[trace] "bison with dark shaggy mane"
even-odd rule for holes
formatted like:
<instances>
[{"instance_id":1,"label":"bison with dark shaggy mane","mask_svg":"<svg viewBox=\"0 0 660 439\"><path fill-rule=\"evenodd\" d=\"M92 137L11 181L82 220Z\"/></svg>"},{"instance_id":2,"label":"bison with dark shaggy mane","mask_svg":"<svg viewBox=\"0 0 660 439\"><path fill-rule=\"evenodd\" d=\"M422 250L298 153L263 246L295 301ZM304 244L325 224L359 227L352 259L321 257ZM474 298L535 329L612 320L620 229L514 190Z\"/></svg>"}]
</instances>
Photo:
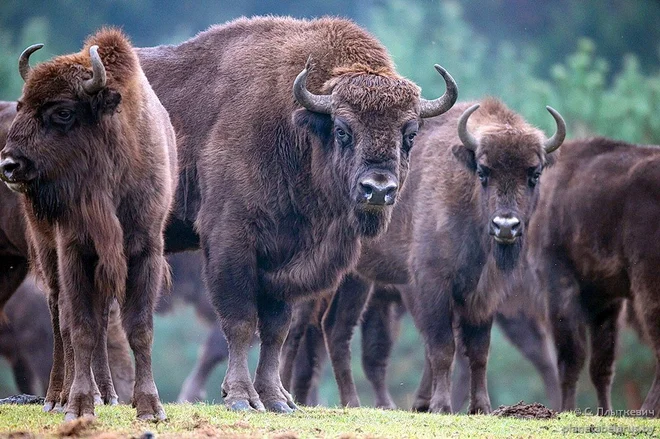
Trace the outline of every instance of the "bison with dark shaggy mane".
<instances>
[{"instance_id":1,"label":"bison with dark shaggy mane","mask_svg":"<svg viewBox=\"0 0 660 439\"><path fill-rule=\"evenodd\" d=\"M590 375L597 392L599 407L606 413L612 409L610 398L619 325L618 318L627 298L636 311L628 315L628 322L634 322L656 355L656 372L654 381L641 408L647 415L660 417L660 271L660 246L660 147L633 145L624 142L602 138L571 141L563 147L561 158L555 167L543 177L543 189L537 211L530 226L530 255L542 290L546 292L557 351L562 397L562 410L573 410L576 406L576 385L586 358L588 333L591 347Z\"/></svg>"},{"instance_id":2,"label":"bison with dark shaggy mane","mask_svg":"<svg viewBox=\"0 0 660 439\"><path fill-rule=\"evenodd\" d=\"M408 169L409 151L423 118L445 113L456 100L456 86L450 76L438 66L449 87L445 96L430 102L421 98L418 87L398 74L385 48L374 37L350 21L332 18L305 21L290 18L258 17L215 26L180 45L138 49L139 59L154 89L169 112L180 137L181 172L174 217L166 235L168 250L195 247L197 233L204 253L204 275L229 345L229 365L222 388L227 406L236 410L253 409L287 412L296 407L280 382L278 371L280 349L288 332L292 302L335 288L344 273L356 264L362 239L376 237L386 229L398 192L403 186ZM261 338L260 360L253 383L248 369L247 351L257 327Z\"/></svg>"},{"instance_id":3,"label":"bison with dark shaggy mane","mask_svg":"<svg viewBox=\"0 0 660 439\"><path fill-rule=\"evenodd\" d=\"M140 418L165 418L151 372L152 310L167 269L163 254L163 231L176 183L176 149L174 131L167 114L144 76L130 42L118 30L101 30L89 39L80 53L61 56L30 69L28 56L42 45L30 46L21 56L19 70L26 83L18 103L17 113L0 156L0 176L11 189L23 194L28 236L36 267L49 289L55 341L54 363L44 409L51 409L58 403L65 405L66 419L94 413L92 362L102 364L103 368L95 368L95 376L104 402L115 402L116 396L108 370L105 337L109 307L114 299L121 303L123 324L135 356L136 374L133 403Z\"/></svg>"}]
</instances>

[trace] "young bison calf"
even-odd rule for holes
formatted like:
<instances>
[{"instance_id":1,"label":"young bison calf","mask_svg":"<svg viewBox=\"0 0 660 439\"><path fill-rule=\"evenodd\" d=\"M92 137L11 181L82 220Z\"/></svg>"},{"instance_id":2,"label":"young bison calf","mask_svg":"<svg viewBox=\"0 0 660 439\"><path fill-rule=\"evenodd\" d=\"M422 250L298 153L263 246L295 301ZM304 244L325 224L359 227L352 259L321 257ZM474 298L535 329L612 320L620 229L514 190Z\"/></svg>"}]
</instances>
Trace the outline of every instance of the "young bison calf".
<instances>
[{"instance_id":1,"label":"young bison calf","mask_svg":"<svg viewBox=\"0 0 660 439\"><path fill-rule=\"evenodd\" d=\"M117 399L109 375L104 340L110 302L116 298L120 303L124 328L135 356L136 374L133 401L139 418L165 418L151 371L152 317L153 306L166 273L163 255L163 229L175 187L176 165L175 135L167 113L152 90L126 37L116 30L101 30L89 39L81 52L56 58L31 69L28 64L30 54L42 46L30 46L21 56L18 69L26 83L17 108L18 112L0 156L0 176L11 189L22 194L32 255L40 274L49 288L55 343L54 361L45 408L52 409L57 401L65 405L66 420L94 412L92 361L103 364L104 376L95 376L105 403Z\"/></svg>"}]
</instances>

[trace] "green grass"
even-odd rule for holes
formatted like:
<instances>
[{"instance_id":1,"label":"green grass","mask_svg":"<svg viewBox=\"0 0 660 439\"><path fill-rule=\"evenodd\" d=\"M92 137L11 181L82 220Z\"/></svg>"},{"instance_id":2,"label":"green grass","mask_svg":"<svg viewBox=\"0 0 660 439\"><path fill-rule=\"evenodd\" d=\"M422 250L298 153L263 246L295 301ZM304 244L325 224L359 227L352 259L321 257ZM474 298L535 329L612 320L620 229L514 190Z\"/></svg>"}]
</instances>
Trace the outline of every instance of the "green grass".
<instances>
[{"instance_id":1,"label":"green grass","mask_svg":"<svg viewBox=\"0 0 660 439\"><path fill-rule=\"evenodd\" d=\"M565 413L553 420L522 420L490 416L444 415L421 414L402 411L387 411L366 408L352 409L305 408L292 415L284 415L257 413L233 413L218 405L191 404L169 404L165 406L168 416L168 421L156 423L135 420L135 411L128 406L96 407L97 418L88 426L73 433L79 437L139 437L148 430L160 438L189 437L269 437L283 439L318 437L336 438L381 437L397 438L464 437L628 437L660 436L660 420L615 417L578 416ZM39 406L1 406L0 411L0 437L60 437L67 434L62 414L44 414Z\"/></svg>"}]
</instances>

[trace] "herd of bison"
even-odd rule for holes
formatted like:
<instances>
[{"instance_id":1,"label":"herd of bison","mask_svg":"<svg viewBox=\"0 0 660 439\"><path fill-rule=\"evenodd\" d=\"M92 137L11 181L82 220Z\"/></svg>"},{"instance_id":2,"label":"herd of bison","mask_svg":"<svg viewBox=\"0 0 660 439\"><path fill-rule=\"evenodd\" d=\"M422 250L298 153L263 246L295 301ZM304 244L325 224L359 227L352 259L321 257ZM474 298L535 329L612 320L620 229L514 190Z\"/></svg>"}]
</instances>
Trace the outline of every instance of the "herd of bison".
<instances>
[{"instance_id":1,"label":"herd of bison","mask_svg":"<svg viewBox=\"0 0 660 439\"><path fill-rule=\"evenodd\" d=\"M494 321L540 372L552 407L563 410L576 409L576 384L589 351L589 372L602 410L609 411L618 330L627 320L660 359L660 148L600 138L566 141L566 124L557 110L546 107L557 128L548 136L495 98L457 103L457 84L441 66L434 66L447 87L441 98L423 99L418 86L398 74L384 46L351 21L335 18L308 20L260 16L216 26L179 45L135 49L122 32L108 27L89 37L81 51L31 66L28 57L43 45L29 46L19 58L19 72L25 82L19 101L0 103L0 270L1 352L11 363L20 391L45 394L44 411L64 412L66 421L94 413L94 404L131 402L141 419L166 419L152 374L153 312L165 312L175 297L191 303L213 329L178 399L202 399L206 379L217 362L229 361L221 392L228 409L289 412L316 401L319 366L329 356L344 406L360 406L352 376L350 342L358 324L362 332L362 362L379 407L395 408L387 387L386 370L401 317L408 311L423 338L426 362L412 409L442 413L458 411L467 399L469 413L491 413L486 377L491 328ZM640 410L649 416L660 416L660 372L660 368ZM248 350L257 340L261 347L254 379L248 368ZM461 370L458 381L451 383L453 364Z\"/></svg>"}]
</instances>

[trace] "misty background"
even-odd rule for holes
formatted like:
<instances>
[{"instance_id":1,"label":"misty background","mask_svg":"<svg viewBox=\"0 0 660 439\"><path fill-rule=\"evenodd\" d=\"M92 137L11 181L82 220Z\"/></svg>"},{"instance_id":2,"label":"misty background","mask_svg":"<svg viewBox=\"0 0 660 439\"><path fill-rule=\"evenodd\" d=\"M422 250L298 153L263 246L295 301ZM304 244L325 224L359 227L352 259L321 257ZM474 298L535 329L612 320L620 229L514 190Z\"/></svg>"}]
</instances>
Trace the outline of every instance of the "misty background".
<instances>
[{"instance_id":1,"label":"misty background","mask_svg":"<svg viewBox=\"0 0 660 439\"><path fill-rule=\"evenodd\" d=\"M443 82L432 66L438 62L450 72L459 84L459 100L477 99L487 95L501 97L505 103L550 134L556 125L544 107L551 104L566 118L569 138L600 135L637 143L660 144L660 2L649 0L555 0L549 3L532 0L306 0L248 0L183 2L174 0L106 0L90 2L75 0L3 0L0 6L0 100L16 100L23 84L17 69L17 57L26 46L40 41L46 47L30 57L33 64L60 54L79 51L85 37L104 25L120 26L137 46L179 43L210 27L241 16L271 14L307 18L334 15L351 18L374 34L389 50L400 73L420 85L425 98L435 98L444 92ZM163 401L174 401L209 330L187 305L179 305L172 314L157 316L153 363L155 379ZM488 377L493 407L525 400L547 403L542 383L530 363L494 328ZM627 328L621 336L613 393L614 409L640 406L653 378L654 360L650 348L640 344L635 334ZM389 387L399 407L409 409L423 368L423 342L407 315L389 367ZM353 342L353 369L363 405L373 404L371 388L365 378L360 363L359 330ZM331 368L327 363L319 395L321 403L334 406L340 401ZM577 405L594 407L597 401L585 366ZM7 362L0 360L0 398L17 392ZM208 401L221 402L220 386L225 370L224 364L213 373L208 388ZM258 353L252 350L252 372Z\"/></svg>"}]
</instances>

